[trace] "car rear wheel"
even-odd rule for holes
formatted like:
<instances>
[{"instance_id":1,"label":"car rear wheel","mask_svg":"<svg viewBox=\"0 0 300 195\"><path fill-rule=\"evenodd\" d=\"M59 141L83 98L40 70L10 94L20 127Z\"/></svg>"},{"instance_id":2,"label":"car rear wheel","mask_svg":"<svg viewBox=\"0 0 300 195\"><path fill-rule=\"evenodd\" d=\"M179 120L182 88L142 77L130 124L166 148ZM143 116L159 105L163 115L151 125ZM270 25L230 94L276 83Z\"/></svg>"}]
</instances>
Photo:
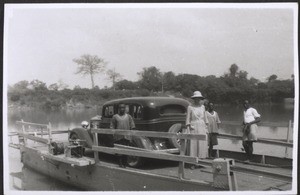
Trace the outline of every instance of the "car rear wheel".
<instances>
[{"instance_id":1,"label":"car rear wheel","mask_svg":"<svg viewBox=\"0 0 300 195\"><path fill-rule=\"evenodd\" d=\"M171 133L182 133L182 124L178 123L175 124L170 127L168 132ZM170 138L169 141L172 147L179 148L180 148L180 139L172 138Z\"/></svg>"}]
</instances>

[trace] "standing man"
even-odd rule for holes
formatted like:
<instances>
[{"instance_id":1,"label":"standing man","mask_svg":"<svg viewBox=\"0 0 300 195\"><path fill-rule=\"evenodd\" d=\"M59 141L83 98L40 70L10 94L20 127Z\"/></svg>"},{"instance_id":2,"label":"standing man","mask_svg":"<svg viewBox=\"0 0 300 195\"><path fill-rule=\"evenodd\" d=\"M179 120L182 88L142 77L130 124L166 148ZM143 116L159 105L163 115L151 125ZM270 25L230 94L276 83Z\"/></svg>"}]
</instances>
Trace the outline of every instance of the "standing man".
<instances>
[{"instance_id":1,"label":"standing man","mask_svg":"<svg viewBox=\"0 0 300 195\"><path fill-rule=\"evenodd\" d=\"M119 113L114 115L112 118L110 126L111 129L119 129L130 130L135 129L135 124L131 116L125 112L125 110L126 108L124 104L120 104L119 107ZM131 142L131 137L129 136L121 136L119 135L115 137L115 143L122 145L124 145L129 146ZM122 167L125 167L126 165L126 156L124 155L120 155L119 161L119 165Z\"/></svg>"},{"instance_id":2,"label":"standing man","mask_svg":"<svg viewBox=\"0 0 300 195\"><path fill-rule=\"evenodd\" d=\"M257 111L257 110L251 107L250 107L248 99L243 102L244 109L244 113L243 130L243 136L242 138L243 142L243 146L247 156L247 160L244 162L248 162L252 160L253 150L253 142L256 142L257 140L257 130L258 128L257 123L260 122L260 116L261 116Z\"/></svg>"},{"instance_id":3,"label":"standing man","mask_svg":"<svg viewBox=\"0 0 300 195\"><path fill-rule=\"evenodd\" d=\"M206 116L208 123L208 141L209 149L208 153L210 158L214 158L216 156L214 155L213 154L213 147L214 145L218 145L218 141L217 137L219 132L218 133L219 127L219 126L221 122L219 118L218 114L215 110L214 112L214 104L210 102L207 107L208 109L206 112Z\"/></svg>"}]
</instances>

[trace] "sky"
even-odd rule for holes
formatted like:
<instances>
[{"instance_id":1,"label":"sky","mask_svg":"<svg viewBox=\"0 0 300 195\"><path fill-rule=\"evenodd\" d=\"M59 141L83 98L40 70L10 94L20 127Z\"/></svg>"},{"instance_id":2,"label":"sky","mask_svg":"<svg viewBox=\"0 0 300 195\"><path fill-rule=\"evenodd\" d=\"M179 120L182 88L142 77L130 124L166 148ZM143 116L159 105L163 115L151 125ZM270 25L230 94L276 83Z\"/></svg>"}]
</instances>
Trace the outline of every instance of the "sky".
<instances>
[{"instance_id":1,"label":"sky","mask_svg":"<svg viewBox=\"0 0 300 195\"><path fill-rule=\"evenodd\" d=\"M178 7L127 8L117 7L97 7L82 8L77 7L48 8L44 6L36 7L5 7L5 46L4 53L7 70L7 82L11 85L22 80L30 81L36 79L43 81L48 85L62 81L72 88L76 85L87 87L91 86L90 78L74 74L78 67L72 60L84 54L96 55L108 62L107 69L115 69L125 79L135 81L139 78L137 74L145 67L155 66L163 72L172 71L177 74L187 73L203 76L211 75L222 76L234 62L242 70L249 72L248 78L254 77L264 82L269 75L276 74L281 79L289 79L294 72L294 30L293 9L289 8L278 9L270 8L228 8ZM111 83L104 74L100 74L95 77L95 84L100 87L111 86Z\"/></svg>"}]
</instances>

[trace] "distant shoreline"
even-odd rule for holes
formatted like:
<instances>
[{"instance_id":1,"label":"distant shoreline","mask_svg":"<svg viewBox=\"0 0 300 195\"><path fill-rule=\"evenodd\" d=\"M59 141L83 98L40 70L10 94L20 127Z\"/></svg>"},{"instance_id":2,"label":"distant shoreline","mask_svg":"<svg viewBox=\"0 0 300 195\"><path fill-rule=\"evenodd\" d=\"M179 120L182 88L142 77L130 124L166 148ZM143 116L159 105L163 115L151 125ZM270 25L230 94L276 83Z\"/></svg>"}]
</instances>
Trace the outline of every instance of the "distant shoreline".
<instances>
[{"instance_id":1,"label":"distant shoreline","mask_svg":"<svg viewBox=\"0 0 300 195\"><path fill-rule=\"evenodd\" d=\"M8 111L13 110L11 111L19 110L23 110L23 111L35 109L40 110L82 110L93 109L98 110L96 109L101 109L103 104L107 101L112 100L110 99L106 99L108 100L103 100L94 104L89 103L87 104L83 103L85 102L79 102L75 104L66 104L59 107L51 108L47 108L41 107L37 105L33 106L28 105L12 104L8 104ZM270 106L274 105L293 106L294 106L294 98L284 98L282 102L274 102L276 103L268 102L254 102L253 105L270 105ZM226 104L215 103L216 106L239 106L239 104L225 103Z\"/></svg>"}]
</instances>

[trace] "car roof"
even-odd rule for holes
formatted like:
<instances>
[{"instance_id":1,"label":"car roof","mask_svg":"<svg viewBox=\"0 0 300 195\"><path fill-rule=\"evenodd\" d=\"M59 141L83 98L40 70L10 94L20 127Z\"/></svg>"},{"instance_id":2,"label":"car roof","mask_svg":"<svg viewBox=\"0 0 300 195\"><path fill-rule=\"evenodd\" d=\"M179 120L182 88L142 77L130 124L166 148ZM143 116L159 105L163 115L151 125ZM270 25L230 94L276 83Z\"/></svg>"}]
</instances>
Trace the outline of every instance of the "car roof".
<instances>
[{"instance_id":1,"label":"car roof","mask_svg":"<svg viewBox=\"0 0 300 195\"><path fill-rule=\"evenodd\" d=\"M106 102L103 106L112 104L127 103L135 103L140 104L144 106L151 104L149 103L154 103L155 106L162 106L172 104L176 104L184 106L188 106L189 104L190 103L186 100L180 98L168 97L151 97L147 96L149 97L137 97L125 98L117 99Z\"/></svg>"}]
</instances>

